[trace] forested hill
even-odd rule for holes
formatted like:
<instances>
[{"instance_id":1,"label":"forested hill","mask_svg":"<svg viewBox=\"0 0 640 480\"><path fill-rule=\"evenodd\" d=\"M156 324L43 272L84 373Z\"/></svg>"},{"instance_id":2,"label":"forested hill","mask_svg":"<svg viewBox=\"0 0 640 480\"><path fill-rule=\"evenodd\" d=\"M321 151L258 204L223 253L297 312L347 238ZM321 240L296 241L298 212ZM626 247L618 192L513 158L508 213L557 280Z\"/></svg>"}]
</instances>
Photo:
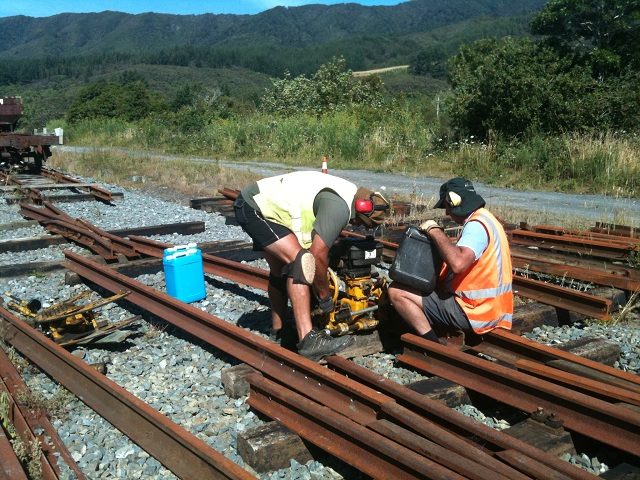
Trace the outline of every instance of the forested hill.
<instances>
[{"instance_id":1,"label":"forested hill","mask_svg":"<svg viewBox=\"0 0 640 480\"><path fill-rule=\"evenodd\" d=\"M547 0L412 0L395 6L366 7L351 3L332 5L311 5L291 8L279 7L254 15L173 15L149 13L134 15L108 11L89 14L62 14L41 18L19 16L0 18L0 57L15 59L42 57L65 57L83 55L150 52L180 47L218 47L225 48L259 46L306 47L344 41L350 37L401 35L429 31L435 28L477 17L515 16L539 10Z\"/></svg>"}]
</instances>

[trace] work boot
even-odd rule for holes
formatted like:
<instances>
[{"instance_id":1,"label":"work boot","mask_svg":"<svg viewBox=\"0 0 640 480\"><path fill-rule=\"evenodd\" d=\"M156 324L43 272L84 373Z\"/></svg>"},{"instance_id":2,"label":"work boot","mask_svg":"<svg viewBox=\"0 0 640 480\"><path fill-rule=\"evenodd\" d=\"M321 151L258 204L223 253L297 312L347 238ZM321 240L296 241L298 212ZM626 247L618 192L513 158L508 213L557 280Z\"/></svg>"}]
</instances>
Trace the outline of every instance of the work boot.
<instances>
[{"instance_id":1,"label":"work boot","mask_svg":"<svg viewBox=\"0 0 640 480\"><path fill-rule=\"evenodd\" d=\"M282 335L282 328L278 329L275 329L272 327L269 332L268 336L270 341L275 342L273 343L278 343L281 341Z\"/></svg>"},{"instance_id":2,"label":"work boot","mask_svg":"<svg viewBox=\"0 0 640 480\"><path fill-rule=\"evenodd\" d=\"M354 338L350 336L333 337L325 330L320 331L312 330L297 344L297 349L299 354L313 361L318 361L327 356L338 353L347 347L353 344Z\"/></svg>"}]
</instances>

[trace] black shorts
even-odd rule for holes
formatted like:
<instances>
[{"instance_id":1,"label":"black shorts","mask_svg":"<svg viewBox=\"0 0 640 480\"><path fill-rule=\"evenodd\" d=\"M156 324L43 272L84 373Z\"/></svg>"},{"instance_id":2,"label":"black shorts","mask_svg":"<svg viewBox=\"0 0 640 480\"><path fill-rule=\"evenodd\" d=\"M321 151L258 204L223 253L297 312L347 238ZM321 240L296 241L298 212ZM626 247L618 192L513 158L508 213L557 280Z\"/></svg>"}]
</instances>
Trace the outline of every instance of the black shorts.
<instances>
[{"instance_id":1,"label":"black shorts","mask_svg":"<svg viewBox=\"0 0 640 480\"><path fill-rule=\"evenodd\" d=\"M270 244L293 233L292 231L283 226L268 220L264 219L260 212L252 208L244 199L240 194L234 202L234 210L237 222L252 239L254 244L253 249L257 251L261 251Z\"/></svg>"},{"instance_id":2,"label":"black shorts","mask_svg":"<svg viewBox=\"0 0 640 480\"><path fill-rule=\"evenodd\" d=\"M422 297L422 303L423 309L434 331L442 333L461 330L464 331L472 331L471 325L465 313L456 300L454 294L441 294L435 291L429 295Z\"/></svg>"}]
</instances>

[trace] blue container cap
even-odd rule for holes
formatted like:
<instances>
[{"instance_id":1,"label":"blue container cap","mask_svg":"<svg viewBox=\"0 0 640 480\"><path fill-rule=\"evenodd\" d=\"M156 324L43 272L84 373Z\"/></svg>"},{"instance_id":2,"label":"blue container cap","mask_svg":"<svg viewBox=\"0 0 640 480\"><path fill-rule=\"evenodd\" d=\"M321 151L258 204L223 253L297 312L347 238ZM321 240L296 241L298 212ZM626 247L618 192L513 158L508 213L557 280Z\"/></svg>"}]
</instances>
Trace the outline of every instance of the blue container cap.
<instances>
[{"instance_id":1,"label":"blue container cap","mask_svg":"<svg viewBox=\"0 0 640 480\"><path fill-rule=\"evenodd\" d=\"M197 248L190 248L186 250L180 250L165 256L165 259L169 261L180 257L192 255L199 253Z\"/></svg>"},{"instance_id":2,"label":"blue container cap","mask_svg":"<svg viewBox=\"0 0 640 480\"><path fill-rule=\"evenodd\" d=\"M184 245L181 245L170 247L164 250L164 254L165 256L170 255L177 252L184 251L192 249L197 249L197 245L194 241Z\"/></svg>"}]
</instances>

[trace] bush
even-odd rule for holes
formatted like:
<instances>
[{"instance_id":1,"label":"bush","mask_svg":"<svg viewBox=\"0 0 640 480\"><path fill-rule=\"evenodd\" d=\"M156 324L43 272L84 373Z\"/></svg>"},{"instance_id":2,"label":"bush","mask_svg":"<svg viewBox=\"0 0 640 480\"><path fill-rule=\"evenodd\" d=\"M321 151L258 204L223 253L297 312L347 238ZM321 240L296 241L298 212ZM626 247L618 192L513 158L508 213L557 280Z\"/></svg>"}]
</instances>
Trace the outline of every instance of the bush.
<instances>
[{"instance_id":1,"label":"bush","mask_svg":"<svg viewBox=\"0 0 640 480\"><path fill-rule=\"evenodd\" d=\"M367 77L363 80L354 79L351 71L346 69L346 62L343 58L335 59L321 67L310 79L302 75L292 79L288 72L283 79L274 80L271 89L266 92L261 101L262 111L283 116L289 116L298 113L308 113L316 115L320 115L350 106L365 105L372 107L381 107L383 103L383 85L378 76Z\"/></svg>"}]
</instances>

